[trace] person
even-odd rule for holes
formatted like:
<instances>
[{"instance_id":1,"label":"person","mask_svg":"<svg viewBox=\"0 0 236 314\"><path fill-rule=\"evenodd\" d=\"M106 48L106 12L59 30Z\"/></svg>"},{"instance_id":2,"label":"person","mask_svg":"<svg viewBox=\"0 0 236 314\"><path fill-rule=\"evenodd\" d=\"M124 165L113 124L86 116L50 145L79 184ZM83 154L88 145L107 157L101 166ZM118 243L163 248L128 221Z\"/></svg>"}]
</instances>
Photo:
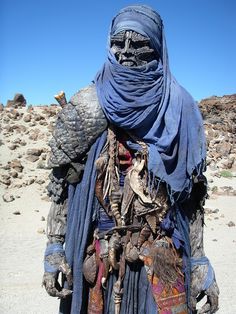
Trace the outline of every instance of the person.
<instances>
[{"instance_id":1,"label":"person","mask_svg":"<svg viewBox=\"0 0 236 314\"><path fill-rule=\"evenodd\" d=\"M59 113L51 142L51 154L49 162L52 168L51 179L48 189L53 201L48 217L47 233L48 241L44 259L45 269L43 283L49 295L61 298L60 313L123 313L195 313L198 299L206 294L207 300L198 313L213 313L217 311L219 292L213 269L203 250L204 201L207 194L207 183L204 175L206 154L206 146L202 118L197 104L186 90L180 86L170 72L163 23L159 14L146 5L133 5L123 8L111 22L107 60L91 85L75 94L67 104L63 94L57 97L63 108ZM59 284L58 277L62 273L62 285Z\"/></svg>"}]
</instances>

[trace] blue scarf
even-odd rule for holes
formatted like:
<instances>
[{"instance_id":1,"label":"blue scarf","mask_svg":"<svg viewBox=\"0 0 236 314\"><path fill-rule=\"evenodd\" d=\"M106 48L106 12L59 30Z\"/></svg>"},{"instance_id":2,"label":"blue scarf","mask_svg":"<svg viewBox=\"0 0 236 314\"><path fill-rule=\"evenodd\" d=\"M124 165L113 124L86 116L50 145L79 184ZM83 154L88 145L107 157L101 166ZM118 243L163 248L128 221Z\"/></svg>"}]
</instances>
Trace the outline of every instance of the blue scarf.
<instances>
[{"instance_id":1,"label":"blue scarf","mask_svg":"<svg viewBox=\"0 0 236 314\"><path fill-rule=\"evenodd\" d=\"M96 74L95 81L99 102L108 120L113 124L123 129L131 131L148 145L149 156L148 161L148 169L152 178L166 182L172 203L188 196L192 187L192 174L198 175L203 171L206 152L206 147L202 119L198 106L191 96L184 88L180 86L170 72L164 32L162 21L159 15L149 7L141 5L142 6L129 6L120 11L118 15L112 21L108 43L110 45L110 36L125 30L133 30L149 38L152 46L160 57L144 66L128 68L119 64L109 47L107 60L101 70Z\"/></svg>"}]
</instances>

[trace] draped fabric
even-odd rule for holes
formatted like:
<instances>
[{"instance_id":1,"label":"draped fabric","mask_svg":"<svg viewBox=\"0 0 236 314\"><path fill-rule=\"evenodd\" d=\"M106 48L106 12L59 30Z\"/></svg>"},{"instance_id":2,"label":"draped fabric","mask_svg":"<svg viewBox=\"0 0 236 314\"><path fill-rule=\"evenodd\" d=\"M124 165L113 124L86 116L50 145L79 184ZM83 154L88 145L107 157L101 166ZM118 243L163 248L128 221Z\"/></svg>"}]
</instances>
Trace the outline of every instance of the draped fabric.
<instances>
[{"instance_id":1,"label":"draped fabric","mask_svg":"<svg viewBox=\"0 0 236 314\"><path fill-rule=\"evenodd\" d=\"M192 185L191 177L193 173L198 174L202 172L206 153L206 147L202 119L198 106L189 93L182 87L178 83L172 75L169 68L168 57L163 25L160 16L148 6L127 6L112 20L108 41L109 46L110 36L125 30L132 30L150 38L152 46L159 56L159 60L154 60L144 66L128 68L119 64L109 47L107 59L101 70L96 74L95 81L99 101L108 120L113 124L123 129L131 131L148 145L149 153L148 167L150 174L167 183L172 203L179 198L184 197L190 193Z\"/></svg>"},{"instance_id":2,"label":"draped fabric","mask_svg":"<svg viewBox=\"0 0 236 314\"><path fill-rule=\"evenodd\" d=\"M184 240L184 247L186 290L189 298L190 276L190 255L188 222L179 208L177 200L183 195L190 193L192 182L191 178L193 173L198 174L203 170L206 150L202 119L197 104L185 89L181 87L172 75L169 68L163 25L160 16L148 6L127 6L112 21L109 37L110 36L128 28L150 38L152 46L159 55L159 59L151 62L144 66L131 68L119 65L109 48L106 62L95 78L95 83L100 104L108 120L113 124L123 129L131 131L148 145L148 167L151 177L166 182L169 192L170 199L176 208L176 218L175 225ZM92 232L93 215L96 210L96 203L94 195L95 181L96 176L94 163L106 141L106 131L92 147L89 152L82 181L75 186L70 186L67 223L66 244L66 257L68 262L73 269L74 284L72 297L60 301L60 314L75 314L87 312L88 291L82 273L82 267L87 244ZM126 268L124 295L122 301L122 314L135 313L135 309L139 309L138 313L157 313L156 307L144 267L138 269ZM108 289L105 293L105 306L104 313L113 313L114 308L112 289L115 279L112 274L109 279Z\"/></svg>"},{"instance_id":3,"label":"draped fabric","mask_svg":"<svg viewBox=\"0 0 236 314\"><path fill-rule=\"evenodd\" d=\"M152 313L158 314L157 304L156 303L153 296L151 284L149 283L147 275L145 268L141 263L135 263L137 264L126 265L125 277L123 283L124 287L123 292L121 307L121 314L132 314L136 313L141 314ZM107 288L104 295L105 303L104 314L115 314L115 308L113 291L113 287L118 277L114 274L110 274Z\"/></svg>"},{"instance_id":4,"label":"draped fabric","mask_svg":"<svg viewBox=\"0 0 236 314\"><path fill-rule=\"evenodd\" d=\"M88 239L92 231L92 219L94 211L94 192L96 175L95 162L98 157L100 152L106 141L106 132L104 132L102 136L94 143L89 152L82 180L76 187L70 186L68 200L69 198L67 224L67 229L65 242L66 242L65 252L67 261L73 270L73 293L72 298L61 299L60 310L61 314L70 314L86 313L86 304L87 300L86 289L82 272L82 268L84 257L84 253L87 245Z\"/></svg>"}]
</instances>

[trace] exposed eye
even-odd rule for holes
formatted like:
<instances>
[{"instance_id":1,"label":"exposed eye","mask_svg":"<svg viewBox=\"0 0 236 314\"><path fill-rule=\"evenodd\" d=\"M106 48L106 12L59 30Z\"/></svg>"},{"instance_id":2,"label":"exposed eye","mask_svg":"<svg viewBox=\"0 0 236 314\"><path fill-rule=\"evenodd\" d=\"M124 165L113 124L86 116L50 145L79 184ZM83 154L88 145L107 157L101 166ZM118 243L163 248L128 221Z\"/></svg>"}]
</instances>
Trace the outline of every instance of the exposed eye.
<instances>
[{"instance_id":1,"label":"exposed eye","mask_svg":"<svg viewBox=\"0 0 236 314\"><path fill-rule=\"evenodd\" d=\"M115 41L111 41L111 47L115 47L117 49L123 49L125 44L123 41L119 41L115 40L117 41L113 40Z\"/></svg>"}]
</instances>

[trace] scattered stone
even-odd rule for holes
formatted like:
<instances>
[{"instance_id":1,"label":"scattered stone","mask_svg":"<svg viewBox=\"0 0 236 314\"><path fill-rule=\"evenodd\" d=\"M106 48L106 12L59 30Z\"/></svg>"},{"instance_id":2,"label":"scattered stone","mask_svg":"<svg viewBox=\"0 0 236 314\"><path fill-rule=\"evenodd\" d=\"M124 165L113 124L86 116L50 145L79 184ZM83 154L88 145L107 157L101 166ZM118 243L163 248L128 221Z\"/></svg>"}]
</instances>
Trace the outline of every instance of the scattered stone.
<instances>
[{"instance_id":1,"label":"scattered stone","mask_svg":"<svg viewBox=\"0 0 236 314\"><path fill-rule=\"evenodd\" d=\"M36 121L45 120L45 117L44 116L39 114L35 114L34 117L35 122Z\"/></svg>"},{"instance_id":2,"label":"scattered stone","mask_svg":"<svg viewBox=\"0 0 236 314\"><path fill-rule=\"evenodd\" d=\"M28 114L24 116L23 121L27 123L30 122L32 117L31 118L31 114Z\"/></svg>"},{"instance_id":3,"label":"scattered stone","mask_svg":"<svg viewBox=\"0 0 236 314\"><path fill-rule=\"evenodd\" d=\"M44 228L40 228L36 231L40 234L45 234L45 229Z\"/></svg>"},{"instance_id":4,"label":"scattered stone","mask_svg":"<svg viewBox=\"0 0 236 314\"><path fill-rule=\"evenodd\" d=\"M217 194L218 190L218 187L217 186L213 186L211 189L211 190L213 194Z\"/></svg>"},{"instance_id":5,"label":"scattered stone","mask_svg":"<svg viewBox=\"0 0 236 314\"><path fill-rule=\"evenodd\" d=\"M11 166L10 168L10 164L7 164L7 165L0 167L5 170L10 170Z\"/></svg>"},{"instance_id":6,"label":"scattered stone","mask_svg":"<svg viewBox=\"0 0 236 314\"><path fill-rule=\"evenodd\" d=\"M32 127L36 126L36 122L35 121L31 121L29 124L31 128Z\"/></svg>"},{"instance_id":7,"label":"scattered stone","mask_svg":"<svg viewBox=\"0 0 236 314\"><path fill-rule=\"evenodd\" d=\"M33 178L29 178L26 183L28 185L30 185L34 183L35 181L35 179Z\"/></svg>"},{"instance_id":8,"label":"scattered stone","mask_svg":"<svg viewBox=\"0 0 236 314\"><path fill-rule=\"evenodd\" d=\"M27 155L40 156L42 154L43 150L44 149L39 148L41 149L37 148L29 148L31 149L27 149Z\"/></svg>"},{"instance_id":9,"label":"scattered stone","mask_svg":"<svg viewBox=\"0 0 236 314\"><path fill-rule=\"evenodd\" d=\"M12 143L16 144L20 144L21 140L20 138L17 138L13 140Z\"/></svg>"},{"instance_id":10,"label":"scattered stone","mask_svg":"<svg viewBox=\"0 0 236 314\"><path fill-rule=\"evenodd\" d=\"M2 175L0 178L0 182L7 186L9 186L11 183L11 179L9 175Z\"/></svg>"},{"instance_id":11,"label":"scattered stone","mask_svg":"<svg viewBox=\"0 0 236 314\"><path fill-rule=\"evenodd\" d=\"M19 112L16 110L15 109L11 110L11 111L7 113L7 116L12 120L19 120L20 116Z\"/></svg>"},{"instance_id":12,"label":"scattered stone","mask_svg":"<svg viewBox=\"0 0 236 314\"><path fill-rule=\"evenodd\" d=\"M36 141L37 140L40 133L40 130L38 129L33 129L35 130L30 130L29 135L29 139L34 140L32 141Z\"/></svg>"},{"instance_id":13,"label":"scattered stone","mask_svg":"<svg viewBox=\"0 0 236 314\"><path fill-rule=\"evenodd\" d=\"M24 187L22 186L26 186L22 183L18 183L14 184L10 187L15 188L19 188L17 189Z\"/></svg>"},{"instance_id":14,"label":"scattered stone","mask_svg":"<svg viewBox=\"0 0 236 314\"><path fill-rule=\"evenodd\" d=\"M43 197L42 196L41 200L49 202L51 201L49 196L47 195Z\"/></svg>"},{"instance_id":15,"label":"scattered stone","mask_svg":"<svg viewBox=\"0 0 236 314\"><path fill-rule=\"evenodd\" d=\"M38 184L41 185L45 183L45 180L41 178L38 178L34 181Z\"/></svg>"},{"instance_id":16,"label":"scattered stone","mask_svg":"<svg viewBox=\"0 0 236 314\"><path fill-rule=\"evenodd\" d=\"M45 221L46 220L44 216L42 216L41 219L41 221Z\"/></svg>"},{"instance_id":17,"label":"scattered stone","mask_svg":"<svg viewBox=\"0 0 236 314\"><path fill-rule=\"evenodd\" d=\"M20 147L16 144L12 144L9 146L7 147L11 150L14 150L18 147Z\"/></svg>"},{"instance_id":18,"label":"scattered stone","mask_svg":"<svg viewBox=\"0 0 236 314\"><path fill-rule=\"evenodd\" d=\"M43 160L39 160L39 162L37 164L37 168L40 169L49 169L49 168L45 161Z\"/></svg>"},{"instance_id":19,"label":"scattered stone","mask_svg":"<svg viewBox=\"0 0 236 314\"><path fill-rule=\"evenodd\" d=\"M16 172L22 172L24 168L21 163L20 160L16 159L15 159L11 161L10 164L10 168L14 169Z\"/></svg>"},{"instance_id":20,"label":"scattered stone","mask_svg":"<svg viewBox=\"0 0 236 314\"><path fill-rule=\"evenodd\" d=\"M18 172L14 171L12 171L9 173L12 178L17 178L18 176Z\"/></svg>"},{"instance_id":21,"label":"scattered stone","mask_svg":"<svg viewBox=\"0 0 236 314\"><path fill-rule=\"evenodd\" d=\"M26 157L27 160L34 163L35 162L38 160L39 160L39 156L30 155Z\"/></svg>"},{"instance_id":22,"label":"scattered stone","mask_svg":"<svg viewBox=\"0 0 236 314\"><path fill-rule=\"evenodd\" d=\"M47 158L47 154L45 153L44 152L41 156L42 160L46 160Z\"/></svg>"},{"instance_id":23,"label":"scattered stone","mask_svg":"<svg viewBox=\"0 0 236 314\"><path fill-rule=\"evenodd\" d=\"M230 158L226 161L222 162L222 167L225 169L231 169L233 166L235 160L234 156L233 158Z\"/></svg>"},{"instance_id":24,"label":"scattered stone","mask_svg":"<svg viewBox=\"0 0 236 314\"><path fill-rule=\"evenodd\" d=\"M47 121L45 121L41 120L40 122L39 120L39 124L43 126L47 126L48 125Z\"/></svg>"},{"instance_id":25,"label":"scattered stone","mask_svg":"<svg viewBox=\"0 0 236 314\"><path fill-rule=\"evenodd\" d=\"M232 221L231 221L227 223L228 227L234 227L235 225L236 224Z\"/></svg>"},{"instance_id":26,"label":"scattered stone","mask_svg":"<svg viewBox=\"0 0 236 314\"><path fill-rule=\"evenodd\" d=\"M218 240L217 239L213 239L212 241L217 242Z\"/></svg>"},{"instance_id":27,"label":"scattered stone","mask_svg":"<svg viewBox=\"0 0 236 314\"><path fill-rule=\"evenodd\" d=\"M35 212L39 212L39 210L34 210Z\"/></svg>"},{"instance_id":28,"label":"scattered stone","mask_svg":"<svg viewBox=\"0 0 236 314\"><path fill-rule=\"evenodd\" d=\"M21 215L21 212L17 210L18 211L14 211L13 214L16 215Z\"/></svg>"},{"instance_id":29,"label":"scattered stone","mask_svg":"<svg viewBox=\"0 0 236 314\"><path fill-rule=\"evenodd\" d=\"M21 140L20 145L22 146L26 146L27 143L25 142L27 141Z\"/></svg>"},{"instance_id":30,"label":"scattered stone","mask_svg":"<svg viewBox=\"0 0 236 314\"><path fill-rule=\"evenodd\" d=\"M11 194L6 193L6 195L5 193L2 197L5 203L6 202L11 202L15 200L15 197Z\"/></svg>"}]
</instances>

